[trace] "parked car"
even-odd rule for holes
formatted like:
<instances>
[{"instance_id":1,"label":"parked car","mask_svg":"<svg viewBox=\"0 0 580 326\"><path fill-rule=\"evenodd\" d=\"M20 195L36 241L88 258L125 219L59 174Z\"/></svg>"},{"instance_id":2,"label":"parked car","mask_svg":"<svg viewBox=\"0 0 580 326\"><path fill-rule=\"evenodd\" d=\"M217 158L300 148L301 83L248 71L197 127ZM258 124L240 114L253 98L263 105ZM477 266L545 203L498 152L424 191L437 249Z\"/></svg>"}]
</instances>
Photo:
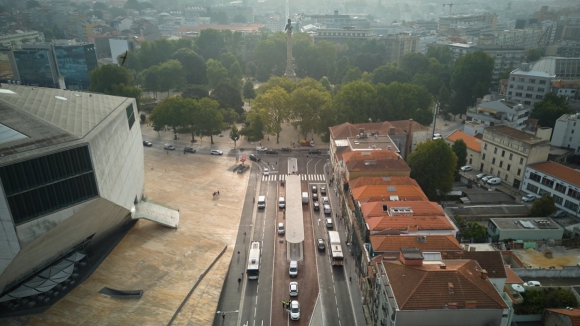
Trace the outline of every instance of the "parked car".
<instances>
[{"instance_id":1,"label":"parked car","mask_svg":"<svg viewBox=\"0 0 580 326\"><path fill-rule=\"evenodd\" d=\"M195 153L196 153L196 149L195 149L191 147L185 147L184 150L184 152Z\"/></svg>"},{"instance_id":2,"label":"parked car","mask_svg":"<svg viewBox=\"0 0 580 326\"><path fill-rule=\"evenodd\" d=\"M291 152L292 151L291 148L283 147L285 148L281 148L281 151L284 152Z\"/></svg>"},{"instance_id":3,"label":"parked car","mask_svg":"<svg viewBox=\"0 0 580 326\"><path fill-rule=\"evenodd\" d=\"M211 150L211 155L223 155L223 151L219 150Z\"/></svg>"},{"instance_id":4,"label":"parked car","mask_svg":"<svg viewBox=\"0 0 580 326\"><path fill-rule=\"evenodd\" d=\"M320 209L320 203L318 201L314 201L316 202L313 202L313 208L315 211L319 211Z\"/></svg>"},{"instance_id":5,"label":"parked car","mask_svg":"<svg viewBox=\"0 0 580 326\"><path fill-rule=\"evenodd\" d=\"M463 172L467 172L472 170L472 167L468 165L464 166L463 166L459 169Z\"/></svg>"},{"instance_id":6,"label":"parked car","mask_svg":"<svg viewBox=\"0 0 580 326\"><path fill-rule=\"evenodd\" d=\"M497 177L494 177L487 180L487 182L488 184L492 185L496 185L501 184L502 181L501 178Z\"/></svg>"},{"instance_id":7,"label":"parked car","mask_svg":"<svg viewBox=\"0 0 580 326\"><path fill-rule=\"evenodd\" d=\"M330 215L331 213L331 209L330 205L326 204L323 205L324 212L325 214Z\"/></svg>"},{"instance_id":8,"label":"parked car","mask_svg":"<svg viewBox=\"0 0 580 326\"><path fill-rule=\"evenodd\" d=\"M268 150L267 148L260 146L259 146L255 148L257 149L255 150L260 151L264 151L264 152Z\"/></svg>"},{"instance_id":9,"label":"parked car","mask_svg":"<svg viewBox=\"0 0 580 326\"><path fill-rule=\"evenodd\" d=\"M434 139L436 137L440 138L443 136L439 133L434 133L433 135Z\"/></svg>"},{"instance_id":10,"label":"parked car","mask_svg":"<svg viewBox=\"0 0 580 326\"><path fill-rule=\"evenodd\" d=\"M315 192L316 194L318 190L317 186L313 186L312 185L311 190L314 195Z\"/></svg>"},{"instance_id":11,"label":"parked car","mask_svg":"<svg viewBox=\"0 0 580 326\"><path fill-rule=\"evenodd\" d=\"M175 147L173 145L169 144L165 144L164 147L164 149L169 150L175 150Z\"/></svg>"},{"instance_id":12,"label":"parked car","mask_svg":"<svg viewBox=\"0 0 580 326\"><path fill-rule=\"evenodd\" d=\"M484 173L481 173L476 175L476 179L479 180L485 177L485 176L489 176L488 175Z\"/></svg>"},{"instance_id":13,"label":"parked car","mask_svg":"<svg viewBox=\"0 0 580 326\"><path fill-rule=\"evenodd\" d=\"M323 204L329 204L329 200L328 197L322 197L322 200Z\"/></svg>"},{"instance_id":14,"label":"parked car","mask_svg":"<svg viewBox=\"0 0 580 326\"><path fill-rule=\"evenodd\" d=\"M278 223L277 232L279 235L283 235L285 232L284 224L282 223Z\"/></svg>"},{"instance_id":15,"label":"parked car","mask_svg":"<svg viewBox=\"0 0 580 326\"><path fill-rule=\"evenodd\" d=\"M319 201L318 200L318 195L317 193L313 193L312 196L312 200L315 202Z\"/></svg>"},{"instance_id":16,"label":"parked car","mask_svg":"<svg viewBox=\"0 0 580 326\"><path fill-rule=\"evenodd\" d=\"M279 153L275 150L273 149L269 149L264 152L267 154L277 154Z\"/></svg>"},{"instance_id":17,"label":"parked car","mask_svg":"<svg viewBox=\"0 0 580 326\"><path fill-rule=\"evenodd\" d=\"M262 160L258 157L258 156L254 154L250 154L249 157L250 160L252 161L256 161L258 162Z\"/></svg>"},{"instance_id":18,"label":"parked car","mask_svg":"<svg viewBox=\"0 0 580 326\"><path fill-rule=\"evenodd\" d=\"M264 168L263 170L263 174L264 176L268 176L269 174L269 169L268 168Z\"/></svg>"},{"instance_id":19,"label":"parked car","mask_svg":"<svg viewBox=\"0 0 580 326\"><path fill-rule=\"evenodd\" d=\"M326 247L324 239L320 238L317 239L317 244L318 250L325 250L325 246Z\"/></svg>"},{"instance_id":20,"label":"parked car","mask_svg":"<svg viewBox=\"0 0 580 326\"><path fill-rule=\"evenodd\" d=\"M322 153L320 149L310 149L309 151L309 155L310 154L320 155Z\"/></svg>"},{"instance_id":21,"label":"parked car","mask_svg":"<svg viewBox=\"0 0 580 326\"><path fill-rule=\"evenodd\" d=\"M242 165L238 168L237 173L242 173L249 169L251 167L248 165Z\"/></svg>"},{"instance_id":22,"label":"parked car","mask_svg":"<svg viewBox=\"0 0 580 326\"><path fill-rule=\"evenodd\" d=\"M143 145L147 147L152 147L153 145L151 142L147 141L143 141Z\"/></svg>"},{"instance_id":23,"label":"parked car","mask_svg":"<svg viewBox=\"0 0 580 326\"><path fill-rule=\"evenodd\" d=\"M320 191L321 195L325 196L326 194L326 190L327 190L326 186L321 186Z\"/></svg>"},{"instance_id":24,"label":"parked car","mask_svg":"<svg viewBox=\"0 0 580 326\"><path fill-rule=\"evenodd\" d=\"M540 282L538 281L529 281L524 283L524 286L532 287L533 286L541 287L542 286Z\"/></svg>"},{"instance_id":25,"label":"parked car","mask_svg":"<svg viewBox=\"0 0 580 326\"><path fill-rule=\"evenodd\" d=\"M290 306L290 314L291 320L299 320L300 318L300 311L299 302L295 300L292 300Z\"/></svg>"},{"instance_id":26,"label":"parked car","mask_svg":"<svg viewBox=\"0 0 580 326\"><path fill-rule=\"evenodd\" d=\"M485 175L487 176L482 177L481 181L486 182L490 179L494 177L490 175Z\"/></svg>"},{"instance_id":27,"label":"parked car","mask_svg":"<svg viewBox=\"0 0 580 326\"><path fill-rule=\"evenodd\" d=\"M533 194L529 194L524 196L523 196L521 200L524 202L531 202L537 199L538 197L538 196Z\"/></svg>"},{"instance_id":28,"label":"parked car","mask_svg":"<svg viewBox=\"0 0 580 326\"><path fill-rule=\"evenodd\" d=\"M298 282L290 282L289 285L289 294L291 297L294 296L298 296Z\"/></svg>"}]
</instances>

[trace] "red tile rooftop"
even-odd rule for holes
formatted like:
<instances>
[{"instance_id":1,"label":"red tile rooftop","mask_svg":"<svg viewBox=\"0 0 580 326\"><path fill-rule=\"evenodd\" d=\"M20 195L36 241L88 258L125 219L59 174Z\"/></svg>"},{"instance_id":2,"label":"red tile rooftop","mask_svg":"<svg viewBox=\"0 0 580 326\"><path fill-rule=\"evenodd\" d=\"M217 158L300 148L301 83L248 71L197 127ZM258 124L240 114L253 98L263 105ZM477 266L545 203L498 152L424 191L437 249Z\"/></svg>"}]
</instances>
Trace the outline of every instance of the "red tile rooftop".
<instances>
[{"instance_id":1,"label":"red tile rooftop","mask_svg":"<svg viewBox=\"0 0 580 326\"><path fill-rule=\"evenodd\" d=\"M424 236L408 235L370 235L370 241L375 252L395 251L399 251L401 247L415 247L422 251L431 251L462 250L461 246L457 241L453 235L428 235Z\"/></svg>"},{"instance_id":2,"label":"red tile rooftop","mask_svg":"<svg viewBox=\"0 0 580 326\"><path fill-rule=\"evenodd\" d=\"M555 162L547 161L549 162L536 163L528 165L532 168L557 178L561 180L580 187L580 171L571 168Z\"/></svg>"},{"instance_id":3,"label":"red tile rooftop","mask_svg":"<svg viewBox=\"0 0 580 326\"><path fill-rule=\"evenodd\" d=\"M383 205L387 205L387 209L402 207L409 207L413 212L413 216L423 216L428 215L432 216L437 215L445 215L443 210L436 202L422 201L381 201L377 202L370 202L362 203L361 206L362 213L365 218L373 217L377 217L389 215L389 213L384 211Z\"/></svg>"},{"instance_id":4,"label":"red tile rooftop","mask_svg":"<svg viewBox=\"0 0 580 326\"><path fill-rule=\"evenodd\" d=\"M399 201L400 199L402 205L404 205L403 201L408 201L410 197L419 198L424 201L428 201L428 199L421 189L422 188L412 185L398 185L394 186L364 186L355 188L351 190L354 200L361 200L365 198L381 198L377 201L391 201L390 197L397 196Z\"/></svg>"},{"instance_id":5,"label":"red tile rooftop","mask_svg":"<svg viewBox=\"0 0 580 326\"><path fill-rule=\"evenodd\" d=\"M481 140L476 137L470 135L461 131L457 130L456 130L446 138L449 141L453 142L453 143L458 140L461 139L466 143L467 147L468 148L476 152L480 153L481 151Z\"/></svg>"},{"instance_id":6,"label":"red tile rooftop","mask_svg":"<svg viewBox=\"0 0 580 326\"><path fill-rule=\"evenodd\" d=\"M392 230L407 232L416 232L428 230L439 230L454 231L456 230L449 220L444 216L422 216L418 217L412 216L388 216L386 217L374 217L365 219L371 233L372 234L376 234L380 232Z\"/></svg>"},{"instance_id":7,"label":"red tile rooftop","mask_svg":"<svg viewBox=\"0 0 580 326\"><path fill-rule=\"evenodd\" d=\"M361 186L374 185L381 185L385 186L390 185L414 185L419 187L418 183L413 179L409 177L403 176L393 176L391 177L360 177L353 179L348 182L351 189L353 189Z\"/></svg>"}]
</instances>

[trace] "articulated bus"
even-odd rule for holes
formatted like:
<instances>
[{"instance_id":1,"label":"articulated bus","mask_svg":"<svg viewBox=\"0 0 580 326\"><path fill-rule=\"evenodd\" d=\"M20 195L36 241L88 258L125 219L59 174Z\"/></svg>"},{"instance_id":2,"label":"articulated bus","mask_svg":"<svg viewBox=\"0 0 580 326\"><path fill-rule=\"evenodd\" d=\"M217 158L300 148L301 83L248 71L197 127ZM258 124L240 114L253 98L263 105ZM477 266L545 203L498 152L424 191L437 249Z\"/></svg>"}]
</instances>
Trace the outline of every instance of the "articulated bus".
<instances>
[{"instance_id":1,"label":"articulated bus","mask_svg":"<svg viewBox=\"0 0 580 326\"><path fill-rule=\"evenodd\" d=\"M251 243L248 262L247 273L248 279L258 279L259 273L261 253L261 242L255 241Z\"/></svg>"},{"instance_id":2,"label":"articulated bus","mask_svg":"<svg viewBox=\"0 0 580 326\"><path fill-rule=\"evenodd\" d=\"M336 231L328 231L328 239L329 243L331 260L331 264L334 265L342 266L343 264L344 258L341 244L339 236L339 233Z\"/></svg>"}]
</instances>

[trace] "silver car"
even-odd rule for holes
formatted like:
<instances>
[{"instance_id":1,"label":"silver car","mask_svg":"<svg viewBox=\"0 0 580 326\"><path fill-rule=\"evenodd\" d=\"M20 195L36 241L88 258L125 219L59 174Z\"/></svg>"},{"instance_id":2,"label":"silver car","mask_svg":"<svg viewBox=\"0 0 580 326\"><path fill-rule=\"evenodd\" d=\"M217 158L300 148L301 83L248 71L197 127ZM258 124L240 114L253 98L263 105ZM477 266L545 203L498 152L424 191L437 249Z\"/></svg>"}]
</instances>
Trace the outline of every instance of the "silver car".
<instances>
[{"instance_id":1,"label":"silver car","mask_svg":"<svg viewBox=\"0 0 580 326\"><path fill-rule=\"evenodd\" d=\"M290 282L289 285L289 294L291 297L296 296L298 296L298 282Z\"/></svg>"}]
</instances>

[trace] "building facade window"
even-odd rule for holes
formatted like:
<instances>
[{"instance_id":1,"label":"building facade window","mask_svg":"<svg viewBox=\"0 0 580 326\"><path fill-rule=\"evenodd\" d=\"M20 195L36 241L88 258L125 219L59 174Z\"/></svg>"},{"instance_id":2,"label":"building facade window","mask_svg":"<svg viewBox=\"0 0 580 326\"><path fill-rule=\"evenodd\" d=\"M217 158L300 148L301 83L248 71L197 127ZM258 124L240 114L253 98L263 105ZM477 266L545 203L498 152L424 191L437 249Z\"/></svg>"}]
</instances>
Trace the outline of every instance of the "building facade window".
<instances>
[{"instance_id":1,"label":"building facade window","mask_svg":"<svg viewBox=\"0 0 580 326\"><path fill-rule=\"evenodd\" d=\"M550 188L552 188L554 184L554 181L546 178L544 178L546 177L542 178L541 184L542 184Z\"/></svg>"},{"instance_id":2,"label":"building facade window","mask_svg":"<svg viewBox=\"0 0 580 326\"><path fill-rule=\"evenodd\" d=\"M507 166L507 171L510 171L511 166L509 163Z\"/></svg>"},{"instance_id":3,"label":"building facade window","mask_svg":"<svg viewBox=\"0 0 580 326\"><path fill-rule=\"evenodd\" d=\"M530 84L531 83L535 83L537 81L534 79L529 79Z\"/></svg>"},{"instance_id":4,"label":"building facade window","mask_svg":"<svg viewBox=\"0 0 580 326\"><path fill-rule=\"evenodd\" d=\"M562 205L563 202L563 198L557 195L552 195L552 197L554 200L555 204Z\"/></svg>"},{"instance_id":5,"label":"building facade window","mask_svg":"<svg viewBox=\"0 0 580 326\"><path fill-rule=\"evenodd\" d=\"M497 147L495 147L494 150L494 154L497 154Z\"/></svg>"},{"instance_id":6,"label":"building facade window","mask_svg":"<svg viewBox=\"0 0 580 326\"><path fill-rule=\"evenodd\" d=\"M494 158L492 158L492 164L495 164L496 159Z\"/></svg>"},{"instance_id":7,"label":"building facade window","mask_svg":"<svg viewBox=\"0 0 580 326\"><path fill-rule=\"evenodd\" d=\"M513 155L511 152L509 155L509 160L512 160L513 156Z\"/></svg>"},{"instance_id":8,"label":"building facade window","mask_svg":"<svg viewBox=\"0 0 580 326\"><path fill-rule=\"evenodd\" d=\"M541 85L545 85L546 84L546 80L539 80L539 84Z\"/></svg>"},{"instance_id":9,"label":"building facade window","mask_svg":"<svg viewBox=\"0 0 580 326\"><path fill-rule=\"evenodd\" d=\"M529 179L533 181L538 182L538 183L541 182L542 177L541 176L537 174L532 172L531 174L530 172L530 176Z\"/></svg>"},{"instance_id":10,"label":"building facade window","mask_svg":"<svg viewBox=\"0 0 580 326\"><path fill-rule=\"evenodd\" d=\"M527 86L526 90L529 91L533 91L534 89L534 87L532 86Z\"/></svg>"},{"instance_id":11,"label":"building facade window","mask_svg":"<svg viewBox=\"0 0 580 326\"><path fill-rule=\"evenodd\" d=\"M129 129L131 129L135 121L134 109L132 104L131 104L126 108L127 120L128 118Z\"/></svg>"},{"instance_id":12,"label":"building facade window","mask_svg":"<svg viewBox=\"0 0 580 326\"><path fill-rule=\"evenodd\" d=\"M486 154L484 154L486 153L482 154L482 160L485 160Z\"/></svg>"},{"instance_id":13,"label":"building facade window","mask_svg":"<svg viewBox=\"0 0 580 326\"><path fill-rule=\"evenodd\" d=\"M503 166L503 161L500 161L499 166L501 169Z\"/></svg>"},{"instance_id":14,"label":"building facade window","mask_svg":"<svg viewBox=\"0 0 580 326\"><path fill-rule=\"evenodd\" d=\"M521 172L521 169L518 169L517 174L517 176L520 176Z\"/></svg>"},{"instance_id":15,"label":"building facade window","mask_svg":"<svg viewBox=\"0 0 580 326\"><path fill-rule=\"evenodd\" d=\"M522 95L522 93L521 92L517 92L516 91L515 96L521 97Z\"/></svg>"},{"instance_id":16,"label":"building facade window","mask_svg":"<svg viewBox=\"0 0 580 326\"><path fill-rule=\"evenodd\" d=\"M527 190L535 194L537 194L539 188L536 186L530 183L528 183L526 187L526 191Z\"/></svg>"},{"instance_id":17,"label":"building facade window","mask_svg":"<svg viewBox=\"0 0 580 326\"><path fill-rule=\"evenodd\" d=\"M564 208L565 207L573 211L578 211L578 205L573 202L566 200L564 204Z\"/></svg>"},{"instance_id":18,"label":"building facade window","mask_svg":"<svg viewBox=\"0 0 580 326\"><path fill-rule=\"evenodd\" d=\"M519 165L523 164L524 160L523 158L520 158L519 164L521 164Z\"/></svg>"},{"instance_id":19,"label":"building facade window","mask_svg":"<svg viewBox=\"0 0 580 326\"><path fill-rule=\"evenodd\" d=\"M569 188L567 194L570 197L576 199L580 199L580 193L577 191L573 189Z\"/></svg>"},{"instance_id":20,"label":"building facade window","mask_svg":"<svg viewBox=\"0 0 580 326\"><path fill-rule=\"evenodd\" d=\"M484 144L484 150L487 150L487 144L488 143Z\"/></svg>"},{"instance_id":21,"label":"building facade window","mask_svg":"<svg viewBox=\"0 0 580 326\"><path fill-rule=\"evenodd\" d=\"M567 187L562 184L558 183L557 182L554 189L559 192L563 194L567 193L566 192Z\"/></svg>"}]
</instances>

